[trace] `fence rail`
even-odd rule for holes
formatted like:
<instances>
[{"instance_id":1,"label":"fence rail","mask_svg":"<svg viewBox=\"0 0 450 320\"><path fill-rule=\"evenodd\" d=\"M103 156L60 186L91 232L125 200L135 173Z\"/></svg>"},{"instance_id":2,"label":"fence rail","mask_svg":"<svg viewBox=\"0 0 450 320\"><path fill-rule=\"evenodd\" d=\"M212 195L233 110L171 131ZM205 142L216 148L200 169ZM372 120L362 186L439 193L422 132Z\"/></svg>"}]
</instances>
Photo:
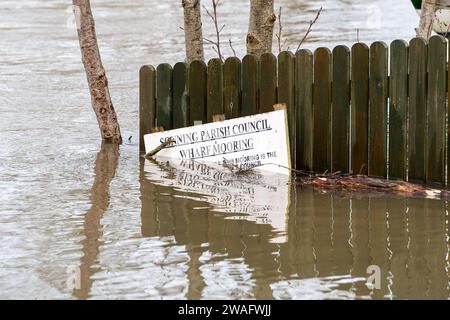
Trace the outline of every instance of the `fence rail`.
<instances>
[{"instance_id":1,"label":"fence rail","mask_svg":"<svg viewBox=\"0 0 450 320\"><path fill-rule=\"evenodd\" d=\"M227 119L270 111L275 103L285 103L288 110L292 160L297 169L319 172L335 172L365 174L372 176L421 182L443 186L447 184L447 154L450 144L447 134L448 101L447 40L440 36L433 36L428 43L420 38L414 38L408 43L402 40L394 40L389 47L383 42L375 42L369 47L362 43L357 43L350 49L345 46L337 46L331 51L326 48L319 48L313 53L308 50L300 50L297 54L282 52L277 57L272 54L264 54L259 58L249 55L240 60L234 56L223 62L214 58L207 63L195 61L190 64L178 63L173 66L162 64L157 67L143 66L140 71L140 147L143 152L143 135L151 132L153 127L162 127L166 130L189 126L199 122L211 122L213 115L224 114Z\"/></svg>"}]
</instances>

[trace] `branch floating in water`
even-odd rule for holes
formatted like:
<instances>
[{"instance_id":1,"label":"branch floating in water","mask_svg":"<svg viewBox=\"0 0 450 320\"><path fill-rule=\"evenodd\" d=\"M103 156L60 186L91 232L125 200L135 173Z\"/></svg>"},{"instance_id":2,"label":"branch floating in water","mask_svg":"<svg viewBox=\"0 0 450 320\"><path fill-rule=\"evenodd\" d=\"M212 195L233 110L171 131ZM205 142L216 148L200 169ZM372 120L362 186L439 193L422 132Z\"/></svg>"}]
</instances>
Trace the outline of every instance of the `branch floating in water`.
<instances>
[{"instance_id":1,"label":"branch floating in water","mask_svg":"<svg viewBox=\"0 0 450 320\"><path fill-rule=\"evenodd\" d=\"M391 195L405 197L412 197L438 199L447 198L450 196L449 192L445 190L434 189L428 188L422 185L403 181L395 181L359 175L348 175L335 174L331 175L314 175L304 176L300 178L300 185L307 186L312 186L315 190L325 192L343 192L347 194L355 193L377 195Z\"/></svg>"},{"instance_id":2,"label":"branch floating in water","mask_svg":"<svg viewBox=\"0 0 450 320\"><path fill-rule=\"evenodd\" d=\"M152 159L153 157L154 156L162 150L172 145L175 142L172 137L168 138L160 145L156 148L147 153L145 156L146 159Z\"/></svg>"},{"instance_id":3,"label":"branch floating in water","mask_svg":"<svg viewBox=\"0 0 450 320\"><path fill-rule=\"evenodd\" d=\"M445 199L450 198L450 191L430 188L423 185L402 181L397 181L371 177L362 175L343 174L340 172L318 174L311 172L289 168L278 165L290 171L292 175L296 178L298 186L312 187L319 192L333 192L342 193L345 195L355 194L376 196L377 195L389 195L403 197L410 197L434 199ZM239 167L234 165L231 161L224 159L223 166L234 173L251 173L254 169L272 164L266 164L260 165L241 171Z\"/></svg>"}]
</instances>

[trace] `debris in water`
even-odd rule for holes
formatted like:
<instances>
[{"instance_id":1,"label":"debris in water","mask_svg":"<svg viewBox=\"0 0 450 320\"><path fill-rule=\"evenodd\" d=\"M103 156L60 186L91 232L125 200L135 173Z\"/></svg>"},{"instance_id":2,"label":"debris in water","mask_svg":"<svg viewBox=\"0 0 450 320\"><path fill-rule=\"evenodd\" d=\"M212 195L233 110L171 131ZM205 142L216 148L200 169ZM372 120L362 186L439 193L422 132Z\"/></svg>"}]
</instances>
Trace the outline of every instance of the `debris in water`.
<instances>
[{"instance_id":1,"label":"debris in water","mask_svg":"<svg viewBox=\"0 0 450 320\"><path fill-rule=\"evenodd\" d=\"M150 159L157 154L157 153L173 144L175 142L173 138L170 137L168 138L156 148L147 153L145 156L146 159Z\"/></svg>"},{"instance_id":2,"label":"debris in water","mask_svg":"<svg viewBox=\"0 0 450 320\"><path fill-rule=\"evenodd\" d=\"M367 194L378 195L394 195L404 197L414 197L438 199L450 197L450 192L446 190L433 189L417 184L401 181L396 181L371 177L360 175L343 175L338 173L326 175L311 174L303 172L296 172L299 179L298 182L301 186L311 186L316 190L326 192L331 191L338 192Z\"/></svg>"}]
</instances>

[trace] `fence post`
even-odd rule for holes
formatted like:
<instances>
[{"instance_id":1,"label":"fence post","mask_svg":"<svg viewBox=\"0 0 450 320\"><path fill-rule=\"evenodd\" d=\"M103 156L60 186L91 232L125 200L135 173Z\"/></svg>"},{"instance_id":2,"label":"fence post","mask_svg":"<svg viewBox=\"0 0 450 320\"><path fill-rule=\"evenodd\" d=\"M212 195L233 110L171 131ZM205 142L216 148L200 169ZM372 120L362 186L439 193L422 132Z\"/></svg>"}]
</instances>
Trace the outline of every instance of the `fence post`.
<instances>
[{"instance_id":1,"label":"fence post","mask_svg":"<svg viewBox=\"0 0 450 320\"><path fill-rule=\"evenodd\" d=\"M258 109L258 105L257 101L258 95L258 61L256 57L251 55L248 55L244 57L242 64L242 95L241 116L247 116L256 114Z\"/></svg>"},{"instance_id":2,"label":"fence post","mask_svg":"<svg viewBox=\"0 0 450 320\"><path fill-rule=\"evenodd\" d=\"M259 96L259 111L260 113L273 111L273 105L276 104L277 80L277 58L271 53L264 53L260 58L260 71Z\"/></svg>"},{"instance_id":3,"label":"fence post","mask_svg":"<svg viewBox=\"0 0 450 320\"><path fill-rule=\"evenodd\" d=\"M295 104L295 57L292 52L284 51L279 54L278 59L278 80L277 103L285 103L287 106L287 110L289 129L290 150L292 167L296 165L296 118L297 120Z\"/></svg>"},{"instance_id":4,"label":"fence post","mask_svg":"<svg viewBox=\"0 0 450 320\"><path fill-rule=\"evenodd\" d=\"M213 122L213 115L224 114L223 105L223 64L221 60L216 58L210 60L208 64L207 79L207 122Z\"/></svg>"},{"instance_id":5,"label":"fence post","mask_svg":"<svg viewBox=\"0 0 450 320\"><path fill-rule=\"evenodd\" d=\"M350 173L349 162L349 155L350 103L350 50L345 46L336 46L333 51L333 64L332 99L331 133L332 155L331 153L332 165L331 170L334 172Z\"/></svg>"},{"instance_id":6,"label":"fence post","mask_svg":"<svg viewBox=\"0 0 450 320\"><path fill-rule=\"evenodd\" d=\"M408 44L402 40L396 40L391 43L390 62L390 98L389 121L389 178L406 180L407 142L407 117L408 95Z\"/></svg>"},{"instance_id":7,"label":"fence post","mask_svg":"<svg viewBox=\"0 0 450 320\"><path fill-rule=\"evenodd\" d=\"M387 124L388 80L388 48L386 44L382 42L376 42L371 45L370 52L369 91L370 96L369 111L369 163L368 174L371 176L387 178Z\"/></svg>"},{"instance_id":8,"label":"fence post","mask_svg":"<svg viewBox=\"0 0 450 320\"><path fill-rule=\"evenodd\" d=\"M426 137L426 183L435 183L445 186L445 169L444 165L445 159L445 133L446 111L446 84L447 78L446 74L447 66L447 48L446 39L441 36L434 36L429 40L428 51L428 85L427 108L427 120L428 124Z\"/></svg>"},{"instance_id":9,"label":"fence post","mask_svg":"<svg viewBox=\"0 0 450 320\"><path fill-rule=\"evenodd\" d=\"M189 125L188 85L188 67L186 63L176 63L173 69L173 129L181 128L185 127Z\"/></svg>"},{"instance_id":10,"label":"fence post","mask_svg":"<svg viewBox=\"0 0 450 320\"><path fill-rule=\"evenodd\" d=\"M296 126L297 138L297 144L296 148L297 152L297 161L296 168L300 170L312 171L313 167L313 84L313 55L311 51L303 49L296 53L295 66L295 81L296 85L295 92L295 100L297 112Z\"/></svg>"},{"instance_id":11,"label":"fence post","mask_svg":"<svg viewBox=\"0 0 450 320\"><path fill-rule=\"evenodd\" d=\"M223 68L224 76L223 75L224 83L224 111L226 119L230 119L235 118L240 116L241 111L241 61L235 57L231 57L226 60Z\"/></svg>"},{"instance_id":12,"label":"fence post","mask_svg":"<svg viewBox=\"0 0 450 320\"><path fill-rule=\"evenodd\" d=\"M140 153L145 153L144 135L151 133L151 130L154 126L155 116L156 88L156 84L155 80L156 72L154 67L149 65L144 65L140 70L139 77L140 75L140 87L139 110L139 147Z\"/></svg>"},{"instance_id":13,"label":"fence post","mask_svg":"<svg viewBox=\"0 0 450 320\"><path fill-rule=\"evenodd\" d=\"M450 109L450 69L448 65L450 62L450 55L447 61L447 81L446 85L447 95L447 108L446 112L447 124L447 134L446 155L445 159L446 159L445 167L447 170L447 178L445 186L449 188L450 181L449 177L450 175L449 170L450 158L449 160L450 154L450 123L449 125ZM450 54L450 49L447 49L447 54ZM449 42L447 38L447 41L450 46L450 40Z\"/></svg>"},{"instance_id":14,"label":"fence post","mask_svg":"<svg viewBox=\"0 0 450 320\"><path fill-rule=\"evenodd\" d=\"M202 61L193 61L189 67L189 116L190 126L194 125L197 121L206 122L206 95L207 69L206 64Z\"/></svg>"},{"instance_id":15,"label":"fence post","mask_svg":"<svg viewBox=\"0 0 450 320\"><path fill-rule=\"evenodd\" d=\"M352 47L351 52L351 103L351 172L354 174L367 174L368 170L368 125L369 103L369 49L367 45L362 43L357 43Z\"/></svg>"},{"instance_id":16,"label":"fence post","mask_svg":"<svg viewBox=\"0 0 450 320\"><path fill-rule=\"evenodd\" d=\"M331 143L330 128L331 88L331 51L327 48L320 48L316 50L314 58L314 91L313 95L314 113L314 125L313 129L314 133L313 160L313 170L316 172L323 173L331 170Z\"/></svg>"},{"instance_id":17,"label":"fence post","mask_svg":"<svg viewBox=\"0 0 450 320\"><path fill-rule=\"evenodd\" d=\"M426 92L427 82L427 42L422 38L415 38L410 41L409 60L409 86L408 131L408 177L410 181L414 181L425 182L425 144L426 126L427 104L427 96Z\"/></svg>"},{"instance_id":18,"label":"fence post","mask_svg":"<svg viewBox=\"0 0 450 320\"><path fill-rule=\"evenodd\" d=\"M162 64L157 67L157 84L156 88L157 92L156 111L156 117L155 126L164 128L164 130L168 130L172 129L172 113L173 109L172 98L173 91L172 76L172 67L168 64Z\"/></svg>"}]
</instances>

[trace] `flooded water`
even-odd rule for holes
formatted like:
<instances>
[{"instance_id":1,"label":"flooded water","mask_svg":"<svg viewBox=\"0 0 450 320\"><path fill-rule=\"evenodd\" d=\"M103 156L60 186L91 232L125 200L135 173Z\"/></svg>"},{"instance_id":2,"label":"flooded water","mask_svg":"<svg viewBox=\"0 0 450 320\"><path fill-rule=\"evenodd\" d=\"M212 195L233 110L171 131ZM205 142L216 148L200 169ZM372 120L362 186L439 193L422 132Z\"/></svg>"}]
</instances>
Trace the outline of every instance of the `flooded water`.
<instances>
[{"instance_id":1,"label":"flooded water","mask_svg":"<svg viewBox=\"0 0 450 320\"><path fill-rule=\"evenodd\" d=\"M69 1L1 0L0 8L0 298L121 299L143 298L148 299L325 299L403 299L407 298L448 299L450 295L448 204L442 201L383 197L374 198L323 194L299 187L284 176L253 175L249 177L237 177L197 163L145 162L138 157L138 70L142 64L183 61L182 13L179 1L136 0L92 0L103 61L108 73L111 92L126 143L118 149L111 146L101 148L96 120L91 108ZM418 19L408 0L392 1L333 0L323 1L282 0L286 46L295 47L320 5L325 8L305 47L331 46L361 41L408 39L413 36ZM225 39L231 38L239 56L244 54L248 11L248 2L224 0L220 9ZM378 266L381 276L380 289L366 286L368 266ZM205 34L211 36L211 23L205 19ZM215 54L208 48L208 58Z\"/></svg>"}]
</instances>

